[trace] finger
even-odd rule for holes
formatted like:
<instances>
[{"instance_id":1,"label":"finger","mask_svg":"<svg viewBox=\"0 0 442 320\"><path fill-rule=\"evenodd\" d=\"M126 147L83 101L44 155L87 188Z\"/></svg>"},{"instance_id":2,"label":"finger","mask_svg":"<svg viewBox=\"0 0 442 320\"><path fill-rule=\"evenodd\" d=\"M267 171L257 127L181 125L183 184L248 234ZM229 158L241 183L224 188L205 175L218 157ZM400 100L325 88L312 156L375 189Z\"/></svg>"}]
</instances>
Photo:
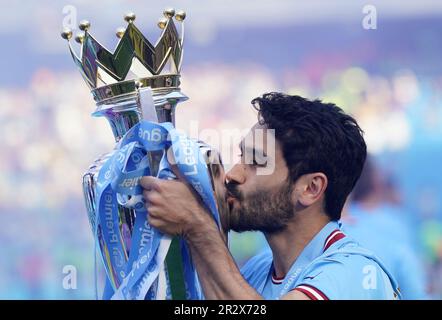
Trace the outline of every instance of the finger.
<instances>
[{"instance_id":1,"label":"finger","mask_svg":"<svg viewBox=\"0 0 442 320\"><path fill-rule=\"evenodd\" d=\"M143 199L145 203L145 207L150 210L150 209L156 205L157 205L157 202L155 201L155 197L151 196L154 195L152 194L157 192L155 191L149 191L145 190L144 192L143 190Z\"/></svg>"},{"instance_id":2,"label":"finger","mask_svg":"<svg viewBox=\"0 0 442 320\"><path fill-rule=\"evenodd\" d=\"M149 176L143 176L140 180L140 184L144 189L149 190L159 190L159 185L161 181L161 180L155 177Z\"/></svg>"},{"instance_id":3,"label":"finger","mask_svg":"<svg viewBox=\"0 0 442 320\"><path fill-rule=\"evenodd\" d=\"M161 218L161 216L158 210L157 211L155 207L150 207L148 211L148 218L152 218L159 219Z\"/></svg>"},{"instance_id":4,"label":"finger","mask_svg":"<svg viewBox=\"0 0 442 320\"><path fill-rule=\"evenodd\" d=\"M159 218L161 218L161 209L157 206L153 204L146 202L145 206L148 216L153 216Z\"/></svg>"},{"instance_id":5,"label":"finger","mask_svg":"<svg viewBox=\"0 0 442 320\"><path fill-rule=\"evenodd\" d=\"M155 205L161 204L161 203L163 200L161 195L158 191L154 190L144 190L143 193L143 198L147 203Z\"/></svg>"},{"instance_id":6,"label":"finger","mask_svg":"<svg viewBox=\"0 0 442 320\"><path fill-rule=\"evenodd\" d=\"M153 217L150 214L148 217L148 221L151 226L156 228L159 229L163 228L164 226L164 222L160 219Z\"/></svg>"}]
</instances>

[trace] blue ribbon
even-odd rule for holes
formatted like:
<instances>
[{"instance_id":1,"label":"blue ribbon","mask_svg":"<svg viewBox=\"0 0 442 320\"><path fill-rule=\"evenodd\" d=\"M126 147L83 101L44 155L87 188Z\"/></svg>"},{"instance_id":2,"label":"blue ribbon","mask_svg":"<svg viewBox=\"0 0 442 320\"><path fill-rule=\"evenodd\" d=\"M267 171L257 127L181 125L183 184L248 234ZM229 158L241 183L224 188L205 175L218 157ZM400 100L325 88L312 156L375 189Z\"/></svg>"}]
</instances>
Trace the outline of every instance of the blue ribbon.
<instances>
[{"instance_id":1,"label":"blue ribbon","mask_svg":"<svg viewBox=\"0 0 442 320\"><path fill-rule=\"evenodd\" d=\"M139 179L143 176L150 175L148 152L170 149L173 153L177 168L186 181L192 186L214 218L219 227L221 226L210 178L205 161L199 149L200 145L177 131L171 123L154 123L143 120L130 129L118 143L114 152L101 168L97 180L97 188L96 207L98 211L95 223L95 235L96 241L100 241L101 255L106 271L107 278L103 298L122 299L134 299L155 298L159 274L169 247L171 238L149 225L148 220L148 211L145 206L142 195L142 189L139 185ZM198 299L202 297L200 285L185 242L181 241L186 292L186 298L191 299ZM119 229L118 205L134 209L136 215L131 242L130 255L126 248ZM161 179L176 179L171 169L165 151L161 160L157 177Z\"/></svg>"}]
</instances>

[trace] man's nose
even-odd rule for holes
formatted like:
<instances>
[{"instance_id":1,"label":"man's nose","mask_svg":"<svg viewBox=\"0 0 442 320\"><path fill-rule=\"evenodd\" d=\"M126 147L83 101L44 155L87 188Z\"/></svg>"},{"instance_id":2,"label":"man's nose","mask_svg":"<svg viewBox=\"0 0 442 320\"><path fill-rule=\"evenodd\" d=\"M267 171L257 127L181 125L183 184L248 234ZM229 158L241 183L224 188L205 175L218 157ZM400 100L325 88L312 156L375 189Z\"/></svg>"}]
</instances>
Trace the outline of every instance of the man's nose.
<instances>
[{"instance_id":1,"label":"man's nose","mask_svg":"<svg viewBox=\"0 0 442 320\"><path fill-rule=\"evenodd\" d=\"M233 182L239 184L243 184L246 180L245 172L245 168L243 164L237 163L239 164L234 165L230 171L226 173L226 179L228 183L231 182Z\"/></svg>"}]
</instances>

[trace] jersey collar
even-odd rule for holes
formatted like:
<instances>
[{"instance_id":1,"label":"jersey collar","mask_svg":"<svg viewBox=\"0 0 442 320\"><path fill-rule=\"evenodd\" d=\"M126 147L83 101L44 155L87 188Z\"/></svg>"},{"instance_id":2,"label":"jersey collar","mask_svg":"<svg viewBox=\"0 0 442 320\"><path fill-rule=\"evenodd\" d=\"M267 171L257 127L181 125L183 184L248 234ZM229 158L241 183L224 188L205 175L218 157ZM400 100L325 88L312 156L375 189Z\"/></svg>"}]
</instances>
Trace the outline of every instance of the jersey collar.
<instances>
[{"instance_id":1,"label":"jersey collar","mask_svg":"<svg viewBox=\"0 0 442 320\"><path fill-rule=\"evenodd\" d=\"M292 266L297 265L306 265L321 255L332 245L339 240L345 237L344 233L340 229L340 224L336 221L330 221L319 231L303 250ZM273 264L271 273L272 279L273 284L279 284L283 283L285 277L279 278L276 277L273 270Z\"/></svg>"}]
</instances>

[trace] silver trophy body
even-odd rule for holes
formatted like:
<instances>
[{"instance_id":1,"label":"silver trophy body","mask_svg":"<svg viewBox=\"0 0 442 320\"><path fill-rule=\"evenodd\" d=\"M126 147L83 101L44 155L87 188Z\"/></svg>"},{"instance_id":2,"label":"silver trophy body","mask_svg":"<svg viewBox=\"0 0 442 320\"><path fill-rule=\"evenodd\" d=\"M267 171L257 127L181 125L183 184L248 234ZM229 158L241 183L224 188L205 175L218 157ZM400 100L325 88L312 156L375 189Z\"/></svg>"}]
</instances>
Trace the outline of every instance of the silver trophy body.
<instances>
[{"instance_id":1,"label":"silver trophy body","mask_svg":"<svg viewBox=\"0 0 442 320\"><path fill-rule=\"evenodd\" d=\"M97 110L93 115L105 117L108 120L116 142L120 140L129 129L143 119L155 122L170 122L175 125L175 111L178 103L187 100L187 96L181 93L178 87L167 90L162 89L157 92L152 89L153 106L150 110L145 108L143 104L143 97L142 88L138 89L135 93L122 97L115 97L97 105ZM100 252L103 252L104 244L101 240L101 230L99 225L97 230L95 224L97 213L96 202L98 174L106 160L115 152L113 151L98 157L91 165L83 176L83 192L89 221L93 233L97 232L97 238L100 248ZM119 222L119 228L128 256L130 251L132 234L136 215L135 210L118 204ZM200 143L200 151L206 161L208 173L212 181L212 191L215 197L214 179L210 164L212 163L219 164L220 162L217 151L213 149L210 146ZM151 173L154 177L157 174L160 162L166 149L162 151L148 152L149 165ZM166 259L166 263L161 271L159 281L167 281L166 274L182 272L179 267L168 264ZM155 297L157 299L164 299L168 297L165 292L157 291ZM179 247L179 238L175 237L172 241L171 246ZM187 297L183 293L175 295L174 299L184 299ZM169 252L168 254L179 254L176 248L174 253ZM148 93L150 96L150 88Z\"/></svg>"},{"instance_id":2,"label":"silver trophy body","mask_svg":"<svg viewBox=\"0 0 442 320\"><path fill-rule=\"evenodd\" d=\"M106 117L111 127L116 143L123 137L125 133L143 118L142 108L138 92L128 96L112 98L104 104L100 104L97 109L94 115ZM90 166L83 176L83 190L89 221L93 232L95 232L96 206L95 208L96 196L97 176L104 162L112 155L113 151L99 156ZM166 93L164 92L153 96L156 119L148 119L157 122L172 122L174 125L175 111L178 102L188 99L178 91L173 91ZM129 249L135 215L134 210L119 205L118 208L120 219L120 232L127 248ZM149 152L150 167L152 174L156 173L163 153L161 152ZM173 98L166 97L173 93ZM102 231L98 229L98 234Z\"/></svg>"}]
</instances>

